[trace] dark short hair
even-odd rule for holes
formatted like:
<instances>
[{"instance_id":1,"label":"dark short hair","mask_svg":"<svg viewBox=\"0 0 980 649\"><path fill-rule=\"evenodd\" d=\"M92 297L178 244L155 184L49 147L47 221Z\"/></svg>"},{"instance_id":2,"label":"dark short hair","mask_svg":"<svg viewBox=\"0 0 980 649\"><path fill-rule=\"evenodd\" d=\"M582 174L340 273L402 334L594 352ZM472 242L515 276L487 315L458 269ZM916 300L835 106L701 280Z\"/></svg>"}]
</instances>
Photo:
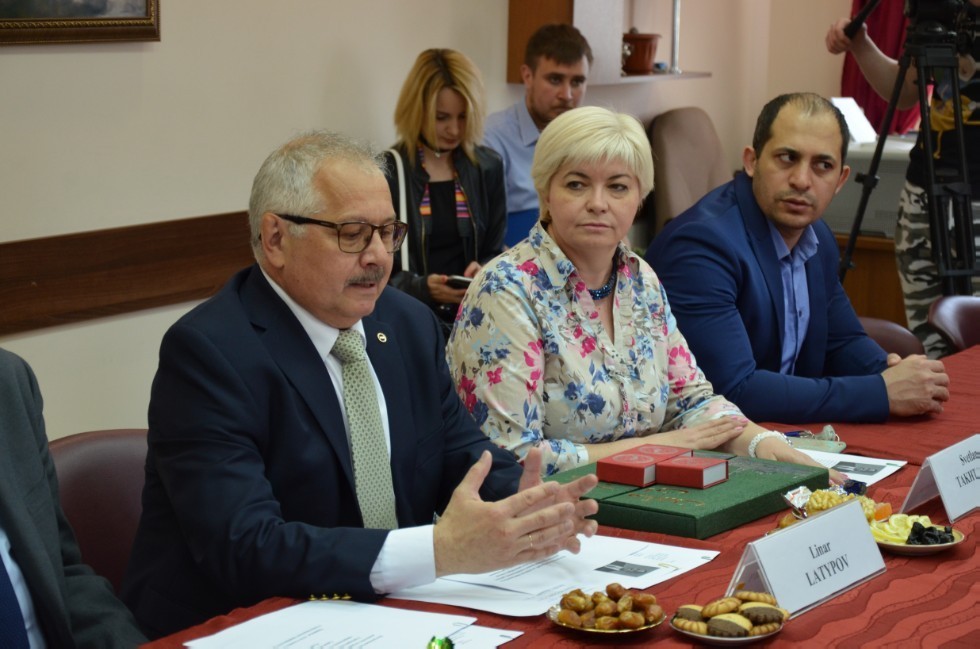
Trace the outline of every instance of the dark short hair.
<instances>
[{"instance_id":1,"label":"dark short hair","mask_svg":"<svg viewBox=\"0 0 980 649\"><path fill-rule=\"evenodd\" d=\"M826 113L833 115L838 124L841 137L841 165L845 163L849 142L850 134L844 117L840 110L825 98L816 93L783 93L767 103L763 108L757 120L753 137L752 145L756 155L760 155L765 145L772 137L772 125L784 106L791 104L799 108L804 114L815 115Z\"/></svg>"},{"instance_id":2,"label":"dark short hair","mask_svg":"<svg viewBox=\"0 0 980 649\"><path fill-rule=\"evenodd\" d=\"M578 29L568 24L548 24L537 29L529 39L526 45L524 62L531 70L535 70L539 59L543 57L564 65L571 65L577 63L585 56L591 68L593 61L593 54L588 42Z\"/></svg>"}]
</instances>

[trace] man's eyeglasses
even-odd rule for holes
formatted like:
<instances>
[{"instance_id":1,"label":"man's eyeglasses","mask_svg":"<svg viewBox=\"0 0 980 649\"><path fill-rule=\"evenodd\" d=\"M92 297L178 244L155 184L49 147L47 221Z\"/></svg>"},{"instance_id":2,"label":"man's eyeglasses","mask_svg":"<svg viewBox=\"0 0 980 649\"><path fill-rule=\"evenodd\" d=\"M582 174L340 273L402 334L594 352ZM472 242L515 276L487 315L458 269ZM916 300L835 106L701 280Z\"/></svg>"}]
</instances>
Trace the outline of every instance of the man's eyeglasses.
<instances>
[{"instance_id":1,"label":"man's eyeglasses","mask_svg":"<svg viewBox=\"0 0 980 649\"><path fill-rule=\"evenodd\" d=\"M392 253L400 249L408 230L408 225L400 221L385 224L380 226L362 222L352 222L336 223L294 215L278 214L278 217L296 224L311 224L335 230L340 251L351 253L359 253L363 251L369 246L375 232L377 231L387 252Z\"/></svg>"}]
</instances>

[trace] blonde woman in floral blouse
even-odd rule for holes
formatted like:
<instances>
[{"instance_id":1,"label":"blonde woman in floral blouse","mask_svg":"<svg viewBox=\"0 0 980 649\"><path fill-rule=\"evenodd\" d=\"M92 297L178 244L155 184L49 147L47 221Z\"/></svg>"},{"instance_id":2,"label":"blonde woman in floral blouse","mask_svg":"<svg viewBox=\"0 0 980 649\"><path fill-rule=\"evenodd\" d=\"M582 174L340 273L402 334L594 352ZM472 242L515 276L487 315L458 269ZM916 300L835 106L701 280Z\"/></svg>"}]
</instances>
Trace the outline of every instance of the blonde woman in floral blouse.
<instances>
[{"instance_id":1,"label":"blonde woman in floral blouse","mask_svg":"<svg viewBox=\"0 0 980 649\"><path fill-rule=\"evenodd\" d=\"M652 156L645 133L635 118L596 107L583 107L561 114L543 132L537 146L531 172L542 206L540 220L527 239L488 263L478 274L466 294L446 351L450 370L465 405L492 441L522 457L534 446L543 450L542 473L553 474L651 441L699 449L720 449L743 455L813 464L809 458L788 445L785 438L746 420L737 407L713 392L677 328L663 289L652 269L623 243L641 203L653 186Z\"/></svg>"}]
</instances>

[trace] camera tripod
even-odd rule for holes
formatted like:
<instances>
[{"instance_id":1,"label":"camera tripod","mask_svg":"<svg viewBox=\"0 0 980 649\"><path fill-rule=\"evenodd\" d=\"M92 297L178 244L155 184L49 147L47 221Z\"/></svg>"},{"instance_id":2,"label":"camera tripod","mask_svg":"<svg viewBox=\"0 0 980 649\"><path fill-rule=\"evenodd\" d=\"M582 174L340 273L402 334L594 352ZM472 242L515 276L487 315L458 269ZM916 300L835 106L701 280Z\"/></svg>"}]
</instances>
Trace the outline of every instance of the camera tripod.
<instances>
[{"instance_id":1,"label":"camera tripod","mask_svg":"<svg viewBox=\"0 0 980 649\"><path fill-rule=\"evenodd\" d=\"M899 62L899 70L879 133L877 144L867 173L856 173L856 181L863 186L857 211L841 261L839 277L843 283L848 269L853 267L852 258L869 198L879 179L877 173L885 143L908 70L914 60L918 76L917 90L921 119L919 139L923 146L927 181L924 188L929 218L932 255L938 271L943 295L972 295L972 277L980 275L976 260L970 186L967 174L966 155L955 37L937 28L930 31L910 26ZM955 130L959 153L956 167L936 168L930 121L930 108L926 91L928 81L937 70L945 71L952 83Z\"/></svg>"}]
</instances>

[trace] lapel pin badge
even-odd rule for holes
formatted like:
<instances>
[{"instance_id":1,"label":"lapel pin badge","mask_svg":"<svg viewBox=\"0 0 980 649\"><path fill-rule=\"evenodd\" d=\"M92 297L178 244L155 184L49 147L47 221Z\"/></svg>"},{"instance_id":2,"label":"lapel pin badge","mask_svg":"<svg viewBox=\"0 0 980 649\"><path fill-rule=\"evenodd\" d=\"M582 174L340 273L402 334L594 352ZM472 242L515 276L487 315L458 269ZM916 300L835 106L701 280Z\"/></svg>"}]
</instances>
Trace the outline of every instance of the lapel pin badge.
<instances>
[{"instance_id":1,"label":"lapel pin badge","mask_svg":"<svg viewBox=\"0 0 980 649\"><path fill-rule=\"evenodd\" d=\"M380 333L377 333L377 337L378 341L382 343L386 343L387 341L387 336L383 333L378 332Z\"/></svg>"}]
</instances>

